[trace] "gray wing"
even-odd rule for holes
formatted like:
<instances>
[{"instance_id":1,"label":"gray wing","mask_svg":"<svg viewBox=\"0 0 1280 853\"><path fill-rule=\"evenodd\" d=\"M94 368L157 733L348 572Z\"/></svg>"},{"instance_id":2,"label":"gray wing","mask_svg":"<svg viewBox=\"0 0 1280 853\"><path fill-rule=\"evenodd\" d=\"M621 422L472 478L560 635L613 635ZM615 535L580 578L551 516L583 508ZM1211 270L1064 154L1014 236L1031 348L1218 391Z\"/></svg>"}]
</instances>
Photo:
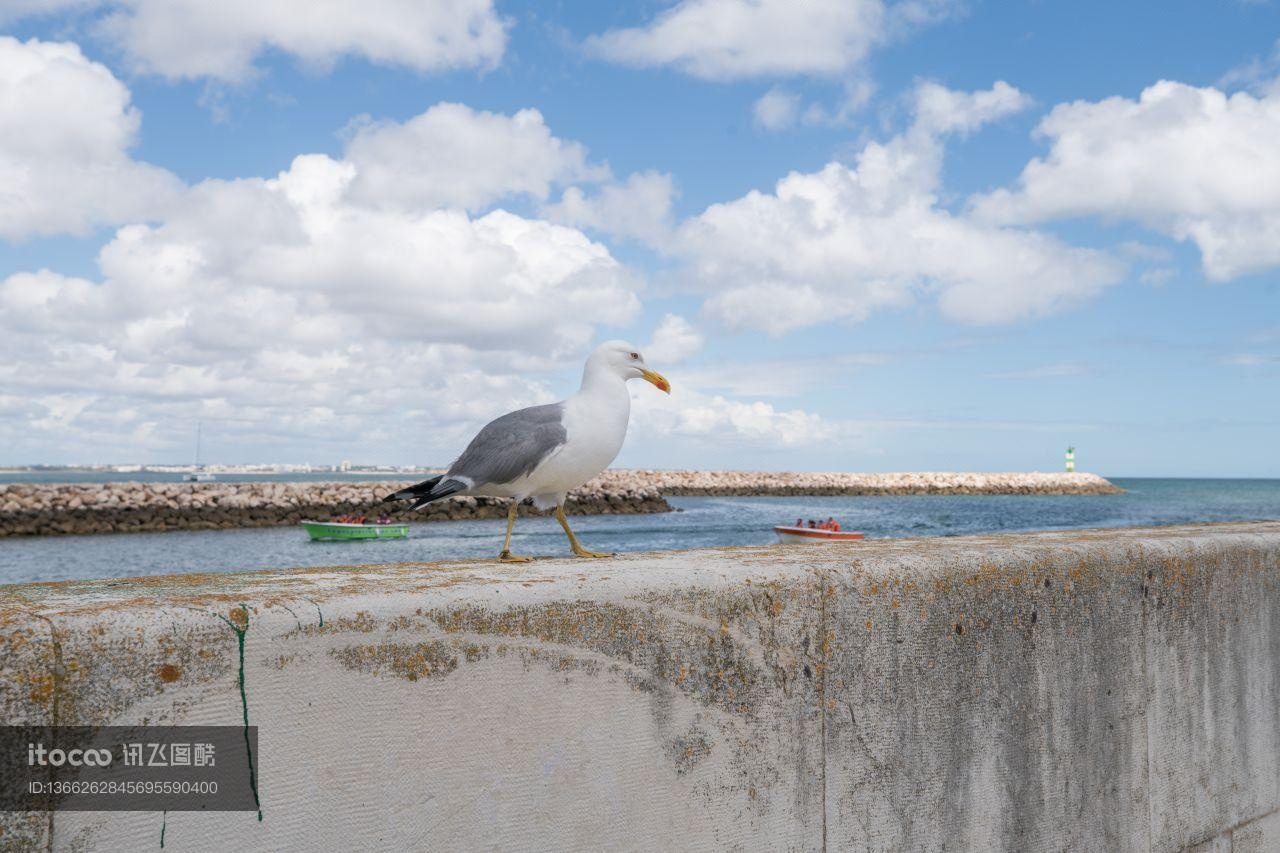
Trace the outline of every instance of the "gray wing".
<instances>
[{"instance_id":1,"label":"gray wing","mask_svg":"<svg viewBox=\"0 0 1280 853\"><path fill-rule=\"evenodd\" d=\"M469 478L475 486L510 483L529 473L566 441L566 432L562 422L563 404L557 403L521 409L504 415L487 424L475 437L461 455L450 467L446 476L461 476Z\"/></svg>"}]
</instances>

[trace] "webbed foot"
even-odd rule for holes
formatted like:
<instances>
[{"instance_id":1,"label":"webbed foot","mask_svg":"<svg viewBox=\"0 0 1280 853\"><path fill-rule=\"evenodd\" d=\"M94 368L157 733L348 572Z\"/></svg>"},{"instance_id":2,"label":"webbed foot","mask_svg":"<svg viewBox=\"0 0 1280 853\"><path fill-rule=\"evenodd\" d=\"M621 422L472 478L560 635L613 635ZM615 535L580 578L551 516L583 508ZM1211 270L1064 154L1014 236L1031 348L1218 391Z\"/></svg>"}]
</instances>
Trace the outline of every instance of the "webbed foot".
<instances>
[{"instance_id":1,"label":"webbed foot","mask_svg":"<svg viewBox=\"0 0 1280 853\"><path fill-rule=\"evenodd\" d=\"M597 552L589 550L585 548L578 547L572 549L576 556L587 558L611 558L616 556L616 553Z\"/></svg>"}]
</instances>

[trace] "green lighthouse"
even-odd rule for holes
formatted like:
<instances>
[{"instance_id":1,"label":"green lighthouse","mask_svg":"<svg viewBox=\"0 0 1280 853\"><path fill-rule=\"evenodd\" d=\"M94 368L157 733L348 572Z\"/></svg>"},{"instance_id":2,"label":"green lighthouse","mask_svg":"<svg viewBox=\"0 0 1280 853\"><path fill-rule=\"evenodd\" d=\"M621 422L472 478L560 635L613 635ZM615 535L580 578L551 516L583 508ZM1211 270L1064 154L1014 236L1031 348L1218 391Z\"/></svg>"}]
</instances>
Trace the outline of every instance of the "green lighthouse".
<instances>
[{"instance_id":1,"label":"green lighthouse","mask_svg":"<svg viewBox=\"0 0 1280 853\"><path fill-rule=\"evenodd\" d=\"M1075 473L1075 447L1068 447L1065 456L1066 473Z\"/></svg>"}]
</instances>

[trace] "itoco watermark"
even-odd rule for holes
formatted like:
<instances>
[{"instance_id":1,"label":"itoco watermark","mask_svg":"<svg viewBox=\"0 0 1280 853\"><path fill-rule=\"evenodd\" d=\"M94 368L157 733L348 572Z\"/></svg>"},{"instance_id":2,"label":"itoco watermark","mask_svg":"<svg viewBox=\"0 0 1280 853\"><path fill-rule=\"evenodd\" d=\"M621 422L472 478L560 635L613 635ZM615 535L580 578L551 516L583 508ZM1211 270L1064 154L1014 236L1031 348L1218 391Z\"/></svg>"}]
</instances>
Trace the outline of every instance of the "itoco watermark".
<instances>
[{"instance_id":1,"label":"itoco watermark","mask_svg":"<svg viewBox=\"0 0 1280 853\"><path fill-rule=\"evenodd\" d=\"M111 764L112 754L109 749L75 749L65 750L57 748L47 750L43 743L28 743L28 766L84 766L105 767Z\"/></svg>"},{"instance_id":2,"label":"itoco watermark","mask_svg":"<svg viewBox=\"0 0 1280 853\"><path fill-rule=\"evenodd\" d=\"M232 725L218 726L104 726L0 725L0 814L9 811L259 811L256 726ZM0 819L0 850L9 850Z\"/></svg>"}]
</instances>

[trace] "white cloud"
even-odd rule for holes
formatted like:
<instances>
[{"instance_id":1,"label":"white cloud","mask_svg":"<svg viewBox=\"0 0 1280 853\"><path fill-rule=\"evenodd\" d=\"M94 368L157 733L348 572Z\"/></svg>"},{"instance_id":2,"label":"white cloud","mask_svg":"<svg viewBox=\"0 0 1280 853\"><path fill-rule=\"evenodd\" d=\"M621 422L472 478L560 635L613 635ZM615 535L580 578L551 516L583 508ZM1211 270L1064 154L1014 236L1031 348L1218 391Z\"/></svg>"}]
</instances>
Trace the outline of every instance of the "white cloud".
<instances>
[{"instance_id":1,"label":"white cloud","mask_svg":"<svg viewBox=\"0 0 1280 853\"><path fill-rule=\"evenodd\" d=\"M802 74L836 76L856 67L885 32L886 10L882 0L682 0L644 27L612 30L587 40L587 49L608 61L637 66L671 66L697 77L720 80Z\"/></svg>"},{"instance_id":2,"label":"white cloud","mask_svg":"<svg viewBox=\"0 0 1280 853\"><path fill-rule=\"evenodd\" d=\"M1008 85L998 82L990 91L964 94L925 84L916 95L917 121L909 130L887 142L867 144L852 167L835 161L814 173L791 173L769 193L754 191L735 201L714 205L681 226L672 249L690 264L688 279L715 293L704 306L709 315L733 329L756 328L775 334L834 320L861 320L876 310L905 307L922 294L934 294L944 315L967 323L1000 323L1045 314L1092 295L1121 277L1119 262L1101 253L1070 247L1043 233L994 225L946 210L938 202L944 133L967 133L981 124L1026 107L1027 98Z\"/></svg>"},{"instance_id":3,"label":"white cloud","mask_svg":"<svg viewBox=\"0 0 1280 853\"><path fill-rule=\"evenodd\" d=\"M597 181L609 178L608 167L589 164L584 146L552 136L539 110L525 109L510 116L475 110L457 103L440 103L406 122L366 122L357 126L347 145L346 158L356 169L352 195L363 202L408 210L448 206L479 210L508 195L523 194L545 201L552 186L581 181Z\"/></svg>"},{"instance_id":4,"label":"white cloud","mask_svg":"<svg viewBox=\"0 0 1280 853\"><path fill-rule=\"evenodd\" d=\"M1271 52L1265 56L1256 56L1224 74L1218 81L1218 88L1223 89L1246 88L1263 94L1280 86L1280 39L1273 44Z\"/></svg>"},{"instance_id":5,"label":"white cloud","mask_svg":"<svg viewBox=\"0 0 1280 853\"><path fill-rule=\"evenodd\" d=\"M610 30L585 40L586 50L603 60L638 67L668 66L703 79L722 80L803 75L833 77L855 77L870 49L919 27L941 20L964 8L959 0L901 0L889 4L881 0L679 0L645 26Z\"/></svg>"},{"instance_id":6,"label":"white cloud","mask_svg":"<svg viewBox=\"0 0 1280 853\"><path fill-rule=\"evenodd\" d=\"M933 82L924 82L915 89L914 98L916 129L936 135L950 133L967 134L984 125L1026 109L1033 103L1029 97L1004 81L997 81L991 89L968 92L952 90Z\"/></svg>"},{"instance_id":7,"label":"white cloud","mask_svg":"<svg viewBox=\"0 0 1280 853\"><path fill-rule=\"evenodd\" d=\"M256 74L255 60L270 49L290 54L309 67L326 68L346 56L428 72L459 68L493 68L502 60L511 21L497 14L492 0L366 0L358 4L340 0L222 0L216 4L198 0L7 0L0 9L0 21L68 12L100 12L89 28L118 47L134 71L158 74L171 79L210 78L233 83L244 82Z\"/></svg>"},{"instance_id":8,"label":"white cloud","mask_svg":"<svg viewBox=\"0 0 1280 853\"><path fill-rule=\"evenodd\" d=\"M757 126L767 130L781 130L790 127L796 123L799 113L801 100L799 95L774 87L758 99L753 106L753 120Z\"/></svg>"},{"instance_id":9,"label":"white cloud","mask_svg":"<svg viewBox=\"0 0 1280 853\"><path fill-rule=\"evenodd\" d=\"M631 278L606 249L575 230L497 210L475 219L454 208L407 213L368 208L347 195L357 171L352 164L319 155L299 156L288 171L271 180L208 181L191 189L182 208L157 227L138 225L123 228L101 252L102 286L66 279L53 289L11 279L6 293L38 291L59 304L53 316L75 318L87 311L104 312L125 325L100 331L117 350L138 335L139 354L158 348L169 358L191 347L193 355L258 349L266 338L276 347L333 347L374 340L453 342L479 349L520 350L550 358L586 345L595 322L626 323L637 309Z\"/></svg>"},{"instance_id":10,"label":"white cloud","mask_svg":"<svg viewBox=\"0 0 1280 853\"><path fill-rule=\"evenodd\" d=\"M677 192L671 175L653 172L631 174L624 182L609 182L602 184L594 194L589 195L580 187L568 187L558 203L544 207L543 212L554 221L594 230L617 237L639 240L655 246L663 246L669 239L673 224L672 208Z\"/></svg>"},{"instance_id":11,"label":"white cloud","mask_svg":"<svg viewBox=\"0 0 1280 853\"><path fill-rule=\"evenodd\" d=\"M975 200L975 211L990 222L1021 223L1086 216L1134 220L1179 240L1190 240L1199 247L1206 274L1215 281L1280 266L1280 90L1260 96L1241 91L1230 95L1211 87L1200 88L1163 80L1143 91L1137 100L1115 97L1096 102L1081 101L1055 106L1036 131L1050 142L1050 153L1027 164L1014 190L1000 190Z\"/></svg>"},{"instance_id":12,"label":"white cloud","mask_svg":"<svg viewBox=\"0 0 1280 853\"><path fill-rule=\"evenodd\" d=\"M371 456L444 462L469 429L508 408L553 398L539 372L557 369L581 357L601 326L625 326L637 315L636 280L604 247L571 228L498 210L474 216L456 207L408 210L353 191L361 166L322 155L303 155L275 179L209 180L193 187L159 224L124 226L100 252L98 282L47 271L14 274L0 282L0 385L33 401L27 416L55 425L42 434L14 434L8 452L34 443L105 453L131 448L126 436L142 442L128 453L152 457L163 439L198 416L236 448L301 440L309 447L344 444L349 458L363 439L381 442Z\"/></svg>"},{"instance_id":13,"label":"white cloud","mask_svg":"<svg viewBox=\"0 0 1280 853\"><path fill-rule=\"evenodd\" d=\"M654 332L650 342L643 347L646 360L655 365L665 365L676 364L689 358L701 351L705 342L703 335L683 317L673 314L666 314Z\"/></svg>"},{"instance_id":14,"label":"white cloud","mask_svg":"<svg viewBox=\"0 0 1280 853\"><path fill-rule=\"evenodd\" d=\"M224 0L215 4L200 0L100 0L105 13L98 21L95 29L118 46L134 70L158 74L171 79L211 78L240 83L255 75L255 58L269 50L282 51L313 67L326 68L347 55L428 72L457 68L493 68L504 54L509 23L494 10L492 0L443 0L426 3L415 0L364 0L358 4L342 0Z\"/></svg>"},{"instance_id":15,"label":"white cloud","mask_svg":"<svg viewBox=\"0 0 1280 853\"><path fill-rule=\"evenodd\" d=\"M31 40L24 42L0 35L0 236L14 241L34 235L82 233L97 225L153 216L164 208L181 188L177 179L165 170L133 160L127 152L135 143L141 118L126 87L103 65L89 61L75 44Z\"/></svg>"},{"instance_id":16,"label":"white cloud","mask_svg":"<svg viewBox=\"0 0 1280 853\"><path fill-rule=\"evenodd\" d=\"M634 406L632 417L637 438L676 436L681 438L767 447L802 447L821 441L830 441L841 435L843 426L802 409L779 409L764 401L747 402L703 393L676 383L670 395L647 395L643 406Z\"/></svg>"},{"instance_id":17,"label":"white cloud","mask_svg":"<svg viewBox=\"0 0 1280 853\"><path fill-rule=\"evenodd\" d=\"M800 115L800 121L806 125L820 125L835 126L846 125L853 121L870 100L875 91L875 85L868 79L859 75L843 81L840 97L830 106L815 102L805 106Z\"/></svg>"}]
</instances>

